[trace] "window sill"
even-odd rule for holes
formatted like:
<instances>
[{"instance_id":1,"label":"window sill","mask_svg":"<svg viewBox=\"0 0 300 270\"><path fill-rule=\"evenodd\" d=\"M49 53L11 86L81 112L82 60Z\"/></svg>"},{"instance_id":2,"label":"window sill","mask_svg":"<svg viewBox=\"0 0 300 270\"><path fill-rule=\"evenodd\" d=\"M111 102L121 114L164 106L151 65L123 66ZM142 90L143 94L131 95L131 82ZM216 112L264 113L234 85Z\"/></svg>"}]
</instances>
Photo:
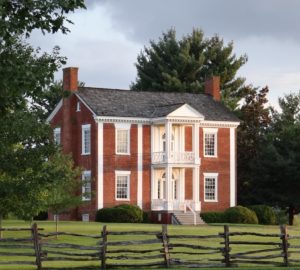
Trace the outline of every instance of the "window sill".
<instances>
[{"instance_id":1,"label":"window sill","mask_svg":"<svg viewBox=\"0 0 300 270\"><path fill-rule=\"evenodd\" d=\"M130 156L130 153L116 153L116 155L129 156Z\"/></svg>"},{"instance_id":2,"label":"window sill","mask_svg":"<svg viewBox=\"0 0 300 270\"><path fill-rule=\"evenodd\" d=\"M114 200L119 201L130 201L129 197L128 199L123 199L117 198Z\"/></svg>"},{"instance_id":3,"label":"window sill","mask_svg":"<svg viewBox=\"0 0 300 270\"><path fill-rule=\"evenodd\" d=\"M90 152L88 153L81 153L82 156L86 156L92 154Z\"/></svg>"},{"instance_id":4,"label":"window sill","mask_svg":"<svg viewBox=\"0 0 300 270\"><path fill-rule=\"evenodd\" d=\"M205 158L218 158L218 156L216 156L204 155Z\"/></svg>"},{"instance_id":5,"label":"window sill","mask_svg":"<svg viewBox=\"0 0 300 270\"><path fill-rule=\"evenodd\" d=\"M217 200L204 200L204 202L211 203L217 203L219 201Z\"/></svg>"}]
</instances>

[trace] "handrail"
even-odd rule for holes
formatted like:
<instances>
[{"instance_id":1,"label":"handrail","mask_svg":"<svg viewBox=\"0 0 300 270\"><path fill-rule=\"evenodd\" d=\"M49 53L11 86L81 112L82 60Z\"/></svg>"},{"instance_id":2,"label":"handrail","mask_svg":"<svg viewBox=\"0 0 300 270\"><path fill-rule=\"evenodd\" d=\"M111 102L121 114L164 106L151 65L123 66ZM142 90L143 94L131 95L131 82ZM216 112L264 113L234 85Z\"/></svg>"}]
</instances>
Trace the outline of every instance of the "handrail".
<instances>
[{"instance_id":1,"label":"handrail","mask_svg":"<svg viewBox=\"0 0 300 270\"><path fill-rule=\"evenodd\" d=\"M194 225L197 225L196 219L196 215L197 215L195 211L194 210L191 205L191 201L185 201L184 213L185 212L186 214L186 208L190 208L188 209L193 213L194 219Z\"/></svg>"}]
</instances>

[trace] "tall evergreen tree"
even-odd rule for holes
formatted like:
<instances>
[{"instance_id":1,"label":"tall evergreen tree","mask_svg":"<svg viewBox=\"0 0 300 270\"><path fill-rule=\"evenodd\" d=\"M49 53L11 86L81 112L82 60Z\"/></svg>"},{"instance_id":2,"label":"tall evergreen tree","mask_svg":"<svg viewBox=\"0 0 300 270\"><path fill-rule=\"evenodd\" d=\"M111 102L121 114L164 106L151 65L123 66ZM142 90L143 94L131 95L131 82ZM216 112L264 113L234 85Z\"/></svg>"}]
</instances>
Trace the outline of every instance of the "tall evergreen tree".
<instances>
[{"instance_id":1,"label":"tall evergreen tree","mask_svg":"<svg viewBox=\"0 0 300 270\"><path fill-rule=\"evenodd\" d=\"M246 95L246 91L244 84L245 79L236 76L237 70L246 63L247 59L245 55L238 57L233 53L233 42L224 45L224 41L217 36L210 38L204 38L203 30L195 29L189 34L178 40L174 29L170 29L159 38L158 42L154 41L150 41L150 46L145 48L138 56L136 65L137 71L137 77L135 82L131 84L131 90L138 90L165 91L191 92L198 93L204 91L204 81L213 75L220 76L221 80L222 100L229 108L233 109L237 108L239 100Z\"/></svg>"}]
</instances>

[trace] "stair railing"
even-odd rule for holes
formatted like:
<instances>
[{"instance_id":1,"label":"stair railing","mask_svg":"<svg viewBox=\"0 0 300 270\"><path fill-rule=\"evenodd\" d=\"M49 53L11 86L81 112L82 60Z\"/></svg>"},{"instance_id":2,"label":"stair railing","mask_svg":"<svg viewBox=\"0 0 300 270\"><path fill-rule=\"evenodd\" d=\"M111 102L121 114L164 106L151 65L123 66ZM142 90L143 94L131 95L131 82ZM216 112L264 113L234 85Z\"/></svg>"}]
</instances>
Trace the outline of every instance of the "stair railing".
<instances>
[{"instance_id":1,"label":"stair railing","mask_svg":"<svg viewBox=\"0 0 300 270\"><path fill-rule=\"evenodd\" d=\"M187 210L187 208L193 213L194 219L194 225L197 225L197 220L196 222L197 218L196 220L197 215L196 217L197 214L191 205L191 201L189 200L187 201L185 201L184 210L185 214Z\"/></svg>"}]
</instances>

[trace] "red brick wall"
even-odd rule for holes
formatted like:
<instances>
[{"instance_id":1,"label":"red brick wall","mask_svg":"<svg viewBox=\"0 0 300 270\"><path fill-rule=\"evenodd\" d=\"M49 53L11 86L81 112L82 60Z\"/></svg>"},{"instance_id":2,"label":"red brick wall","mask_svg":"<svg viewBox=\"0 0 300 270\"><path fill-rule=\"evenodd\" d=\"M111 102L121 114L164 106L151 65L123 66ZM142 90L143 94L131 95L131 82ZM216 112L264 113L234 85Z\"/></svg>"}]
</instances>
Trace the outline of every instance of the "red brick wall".
<instances>
[{"instance_id":1,"label":"red brick wall","mask_svg":"<svg viewBox=\"0 0 300 270\"><path fill-rule=\"evenodd\" d=\"M186 168L185 171L185 199L188 200L192 200L193 198L193 169L191 168Z\"/></svg>"},{"instance_id":2,"label":"red brick wall","mask_svg":"<svg viewBox=\"0 0 300 270\"><path fill-rule=\"evenodd\" d=\"M146 211L150 211L151 209L151 129L150 125L144 125L143 128L143 210Z\"/></svg>"},{"instance_id":3,"label":"red brick wall","mask_svg":"<svg viewBox=\"0 0 300 270\"><path fill-rule=\"evenodd\" d=\"M63 106L51 121L51 127L61 127L62 145L64 153L68 153L72 155L75 165L80 167L84 170L90 170L92 178L92 189L94 192L91 202L85 202L75 211L73 211L72 218L81 220L81 215L84 213L90 213L90 220L94 219L94 213L97 208L97 203L95 191L97 183L96 179L97 173L97 126L90 110L81 103L81 110L76 113L77 102L78 100L75 94L64 100ZM81 155L82 147L82 125L91 124L91 155ZM79 189L79 194L82 192Z\"/></svg>"},{"instance_id":4,"label":"red brick wall","mask_svg":"<svg viewBox=\"0 0 300 270\"><path fill-rule=\"evenodd\" d=\"M193 151L193 147L192 136L193 135L192 132L192 126L185 126L185 151L189 152Z\"/></svg>"},{"instance_id":5,"label":"red brick wall","mask_svg":"<svg viewBox=\"0 0 300 270\"><path fill-rule=\"evenodd\" d=\"M218 140L217 151L218 157L216 158L203 156L203 131L204 130L200 129L200 155L201 159L200 176L200 198L203 212L210 211L220 211L230 207L230 128L218 128ZM218 180L218 202L204 202L204 178L203 173L219 173Z\"/></svg>"}]
</instances>

